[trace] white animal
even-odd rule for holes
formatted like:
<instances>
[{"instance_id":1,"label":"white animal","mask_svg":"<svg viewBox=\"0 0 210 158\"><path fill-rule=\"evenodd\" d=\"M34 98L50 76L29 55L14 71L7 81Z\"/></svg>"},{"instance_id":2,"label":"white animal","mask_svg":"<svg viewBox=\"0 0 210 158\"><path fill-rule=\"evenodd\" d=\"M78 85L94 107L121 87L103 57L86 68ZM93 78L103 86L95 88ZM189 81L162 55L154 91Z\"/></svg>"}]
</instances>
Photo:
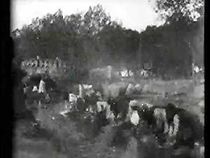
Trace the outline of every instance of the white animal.
<instances>
[{"instance_id":1,"label":"white animal","mask_svg":"<svg viewBox=\"0 0 210 158\"><path fill-rule=\"evenodd\" d=\"M77 101L77 95L73 94L74 93L69 93L69 102L73 104L75 104Z\"/></svg>"},{"instance_id":2,"label":"white animal","mask_svg":"<svg viewBox=\"0 0 210 158\"><path fill-rule=\"evenodd\" d=\"M140 105L139 104L138 100L134 100L136 99L132 100L129 102L129 107L136 106Z\"/></svg>"},{"instance_id":3,"label":"white animal","mask_svg":"<svg viewBox=\"0 0 210 158\"><path fill-rule=\"evenodd\" d=\"M97 112L102 112L100 111L104 110L109 106L107 102L105 101L97 101L96 106L97 104Z\"/></svg>"},{"instance_id":4,"label":"white animal","mask_svg":"<svg viewBox=\"0 0 210 158\"><path fill-rule=\"evenodd\" d=\"M162 124L164 124L164 133L167 133L168 131L168 125L166 117L166 110L161 108L157 108L155 109L153 114L155 119L156 119L156 125L158 129L161 129L162 128Z\"/></svg>"},{"instance_id":5,"label":"white animal","mask_svg":"<svg viewBox=\"0 0 210 158\"><path fill-rule=\"evenodd\" d=\"M109 121L114 121L115 115L114 117L114 113L110 110L110 105L108 105L105 110L106 110L106 119L111 120Z\"/></svg>"},{"instance_id":6,"label":"white animal","mask_svg":"<svg viewBox=\"0 0 210 158\"><path fill-rule=\"evenodd\" d=\"M133 112L132 107L134 106L138 106L138 101L134 99L135 100L131 100L129 103L128 112L127 111L126 121L129 121Z\"/></svg>"},{"instance_id":7,"label":"white animal","mask_svg":"<svg viewBox=\"0 0 210 158\"><path fill-rule=\"evenodd\" d=\"M114 115L112 111L110 109L110 105L105 101L97 101L96 106L97 104L97 112L101 112L103 110L107 111L106 112L106 119L110 120L114 120Z\"/></svg>"},{"instance_id":8,"label":"white animal","mask_svg":"<svg viewBox=\"0 0 210 158\"><path fill-rule=\"evenodd\" d=\"M130 120L133 125L137 126L139 123L140 118L137 111L135 110L134 110L131 115L131 116Z\"/></svg>"},{"instance_id":9,"label":"white animal","mask_svg":"<svg viewBox=\"0 0 210 158\"><path fill-rule=\"evenodd\" d=\"M148 77L149 76L148 71L147 71L143 69L142 71L141 69L140 75L143 77Z\"/></svg>"},{"instance_id":10,"label":"white animal","mask_svg":"<svg viewBox=\"0 0 210 158\"><path fill-rule=\"evenodd\" d=\"M174 125L172 132L168 134L170 135L168 136L176 136L179 129L179 125L180 121L179 116L176 114L173 119L173 127Z\"/></svg>"}]
</instances>

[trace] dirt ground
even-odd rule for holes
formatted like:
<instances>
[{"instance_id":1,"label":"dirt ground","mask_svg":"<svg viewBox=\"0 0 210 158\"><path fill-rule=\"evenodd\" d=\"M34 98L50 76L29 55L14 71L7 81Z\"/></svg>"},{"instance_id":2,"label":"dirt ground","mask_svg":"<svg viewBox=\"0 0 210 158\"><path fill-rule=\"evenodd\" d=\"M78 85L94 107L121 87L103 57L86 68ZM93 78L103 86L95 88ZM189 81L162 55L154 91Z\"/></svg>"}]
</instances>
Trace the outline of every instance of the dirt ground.
<instances>
[{"instance_id":1,"label":"dirt ground","mask_svg":"<svg viewBox=\"0 0 210 158\"><path fill-rule=\"evenodd\" d=\"M138 140L132 137L128 139L129 143L125 148L116 147L110 145L111 140L114 136L114 133L112 125L105 126L99 134L95 136L92 135L94 128L86 122L84 118L76 114L66 119L58 115L58 113L64 106L64 102L55 105L51 105L49 109L39 111L35 116L40 119L43 130L37 134L32 134L31 125L29 121L23 120L17 122L14 132L14 158L81 158L90 158L94 157L103 158L144 158L150 157L175 158L176 156L171 156L171 149L163 150L165 149L158 149L154 142L152 147L151 146L153 139L148 136L146 143L137 143ZM139 100L154 104L163 105L168 102L172 102L179 106L192 112L199 116L201 122L204 124L204 83L196 83L191 80L176 80L174 81L142 81L138 83L142 86L142 93L139 97ZM201 158L199 157L193 156L196 158ZM189 152L193 154L193 151Z\"/></svg>"}]
</instances>

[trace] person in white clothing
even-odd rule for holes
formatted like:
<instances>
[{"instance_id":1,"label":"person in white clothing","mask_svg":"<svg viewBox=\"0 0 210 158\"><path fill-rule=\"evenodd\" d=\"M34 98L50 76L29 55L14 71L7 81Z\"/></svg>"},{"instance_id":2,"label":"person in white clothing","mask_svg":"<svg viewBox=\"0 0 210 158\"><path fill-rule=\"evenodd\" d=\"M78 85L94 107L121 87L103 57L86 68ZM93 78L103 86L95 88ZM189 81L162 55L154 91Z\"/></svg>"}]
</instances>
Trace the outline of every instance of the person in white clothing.
<instances>
[{"instance_id":1,"label":"person in white clothing","mask_svg":"<svg viewBox=\"0 0 210 158\"><path fill-rule=\"evenodd\" d=\"M45 82L41 79L40 81L38 93L45 93L46 89L45 88Z\"/></svg>"}]
</instances>

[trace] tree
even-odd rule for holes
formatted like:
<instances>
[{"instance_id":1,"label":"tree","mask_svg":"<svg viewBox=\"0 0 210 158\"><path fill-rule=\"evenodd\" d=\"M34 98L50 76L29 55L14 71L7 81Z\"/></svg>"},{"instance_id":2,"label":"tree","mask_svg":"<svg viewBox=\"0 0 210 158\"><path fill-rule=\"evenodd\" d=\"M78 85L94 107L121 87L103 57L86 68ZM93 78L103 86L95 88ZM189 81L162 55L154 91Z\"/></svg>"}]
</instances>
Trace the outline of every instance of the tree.
<instances>
[{"instance_id":1,"label":"tree","mask_svg":"<svg viewBox=\"0 0 210 158\"><path fill-rule=\"evenodd\" d=\"M203 14L203 10L204 0L163 0L155 0L155 10L165 21L164 25L157 28L153 28L153 30L148 28L145 32L149 32L147 36L146 33L143 33L143 55L145 51L153 56L153 61L155 68L159 68L163 70L162 73L166 73L166 68L164 71L164 67L175 72L180 76L189 76L192 70L191 66L193 62L200 63L200 65L203 65L202 58L203 60L203 50L202 46L203 42L203 26L202 22ZM146 43L152 43L152 47L148 47ZM153 48L156 44L157 49ZM158 60L161 61L158 65ZM157 37L157 39L154 38Z\"/></svg>"},{"instance_id":2,"label":"tree","mask_svg":"<svg viewBox=\"0 0 210 158\"><path fill-rule=\"evenodd\" d=\"M105 13L105 11L102 6L98 4L99 5L97 5L92 8L93 7L89 7L89 10L85 13L83 22L84 22L83 28L85 29L83 30L86 35L92 36L96 34L103 29L104 26L111 24L111 17Z\"/></svg>"},{"instance_id":3,"label":"tree","mask_svg":"<svg viewBox=\"0 0 210 158\"><path fill-rule=\"evenodd\" d=\"M19 35L17 37L17 31L13 33L13 38L15 42L16 52L16 56L22 60L38 56L42 58L47 58L54 59L58 57L67 62L69 66L69 70L76 76L81 73L87 69L98 66L105 63L103 57L106 56L107 52L109 46L103 43L105 36L100 36L102 30L107 30L105 28L111 27L116 28L121 28L116 22L112 21L110 16L106 14L104 10L101 5L98 5L90 8L85 14L79 13L69 15L64 17L61 10L59 10L54 14L48 14L42 18L37 18L33 19L31 25L26 25L19 31ZM108 61L113 58L113 54L110 54L106 61ZM108 34L114 33L110 29ZM124 33L119 31L116 33ZM122 36L124 41L126 39ZM120 48L120 45L117 46Z\"/></svg>"},{"instance_id":4,"label":"tree","mask_svg":"<svg viewBox=\"0 0 210 158\"><path fill-rule=\"evenodd\" d=\"M184 20L187 22L190 22L198 19L203 13L204 0L156 0L154 8L156 12L160 14L160 15L166 22L167 23L171 23Z\"/></svg>"}]
</instances>

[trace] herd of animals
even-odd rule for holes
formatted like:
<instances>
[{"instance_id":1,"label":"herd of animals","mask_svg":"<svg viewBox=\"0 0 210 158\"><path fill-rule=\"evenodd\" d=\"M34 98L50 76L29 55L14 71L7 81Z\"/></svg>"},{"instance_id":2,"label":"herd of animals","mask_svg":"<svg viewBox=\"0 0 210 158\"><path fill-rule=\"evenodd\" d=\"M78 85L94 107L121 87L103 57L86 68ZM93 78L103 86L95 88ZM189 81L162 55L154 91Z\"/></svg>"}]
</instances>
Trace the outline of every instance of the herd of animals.
<instances>
[{"instance_id":1,"label":"herd of animals","mask_svg":"<svg viewBox=\"0 0 210 158\"><path fill-rule=\"evenodd\" d=\"M92 119L97 119L99 126L99 130L104 126L111 124L120 128L118 129L128 129L132 130L134 136L138 136L143 126L147 128L154 134L157 139L159 146L171 145L175 148L179 146L187 146L190 148L194 148L198 144L204 144L203 126L195 115L188 111L177 106L172 103L168 103L165 105L155 105L143 102L127 93L129 85L125 87L120 89L117 96L104 96L103 91L99 88L95 88L91 85L82 85L82 94L77 95L72 92L64 92L58 91L56 87L56 83L48 78L44 78L40 76L38 77L32 77L24 82L24 91L25 101L30 100L36 101L40 105L44 105L43 108L48 108L52 102L52 100L56 98L55 96L59 96L60 100L65 100L65 110L59 113L64 117L68 117L68 113L69 114L75 111L82 113L89 113Z\"/></svg>"}]
</instances>

